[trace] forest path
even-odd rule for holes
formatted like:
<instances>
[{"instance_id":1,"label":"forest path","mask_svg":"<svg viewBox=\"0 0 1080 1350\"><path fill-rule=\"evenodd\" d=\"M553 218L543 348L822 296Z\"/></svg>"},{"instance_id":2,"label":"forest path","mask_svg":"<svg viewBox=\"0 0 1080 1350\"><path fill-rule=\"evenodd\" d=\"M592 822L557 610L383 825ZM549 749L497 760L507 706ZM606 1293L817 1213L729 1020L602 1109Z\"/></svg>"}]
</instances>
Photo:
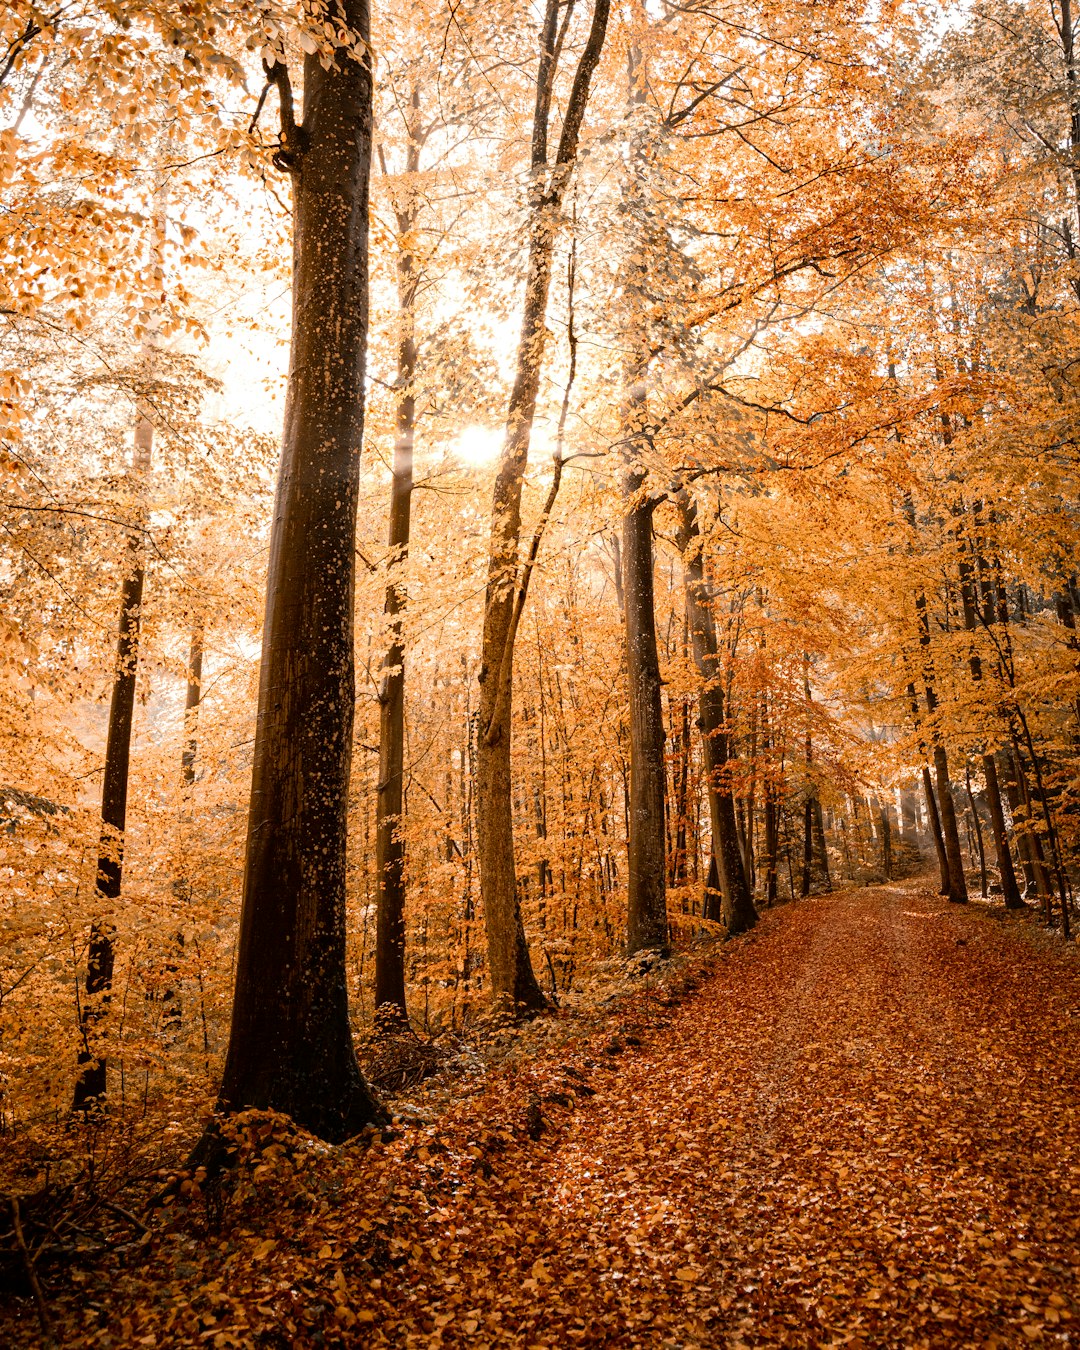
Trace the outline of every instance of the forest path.
<instances>
[{"instance_id":1,"label":"forest path","mask_svg":"<svg viewBox=\"0 0 1080 1350\"><path fill-rule=\"evenodd\" d=\"M158 1225L138 1260L109 1255L66 1282L50 1271L46 1288L66 1345L288 1349L313 1347L481 1350L750 1347L953 1347L1080 1346L1080 959L1038 928L977 907L952 907L917 882L840 893L784 907L718 953L696 990L674 1001L643 982L639 997L606 1020L607 1029L504 1066L429 1125L411 1124L384 1146L307 1147L259 1167L215 1218L195 1204ZM40 1345L32 1304L23 1300L8 1343Z\"/></svg>"},{"instance_id":2,"label":"forest path","mask_svg":"<svg viewBox=\"0 0 1080 1350\"><path fill-rule=\"evenodd\" d=\"M918 883L839 893L796 905L729 949L716 974L610 1074L593 1078L598 1092L577 1115L572 1130L503 1194L499 1219L509 1231L495 1239L485 1275L485 1243L472 1246L467 1281L478 1293L472 1344L656 1346L953 1346L1080 1345L1080 965L980 913L949 906ZM538 1262L522 1286L505 1266L507 1245Z\"/></svg>"}]
</instances>

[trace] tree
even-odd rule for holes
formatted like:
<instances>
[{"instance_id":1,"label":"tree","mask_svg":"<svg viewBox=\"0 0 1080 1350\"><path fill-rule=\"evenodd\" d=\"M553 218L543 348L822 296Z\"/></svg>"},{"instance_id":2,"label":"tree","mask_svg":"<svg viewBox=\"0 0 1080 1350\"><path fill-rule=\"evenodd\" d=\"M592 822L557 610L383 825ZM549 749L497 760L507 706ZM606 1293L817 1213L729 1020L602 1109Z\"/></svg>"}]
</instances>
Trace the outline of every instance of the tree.
<instances>
[{"instance_id":1,"label":"tree","mask_svg":"<svg viewBox=\"0 0 1080 1350\"><path fill-rule=\"evenodd\" d=\"M574 167L593 75L600 59L608 24L609 0L595 0L586 40L573 77L553 159L548 148L556 76L572 9L568 6L561 25L559 0L547 0L540 41L530 155L527 272L514 384L506 421L506 435L493 492L490 548L481 657L480 729L477 749L479 854L492 999L508 1012L535 1012L546 1005L531 965L517 894L512 817L511 719L519 569L522 491L544 357L545 323L557 227L565 193Z\"/></svg>"},{"instance_id":2,"label":"tree","mask_svg":"<svg viewBox=\"0 0 1080 1350\"><path fill-rule=\"evenodd\" d=\"M728 762L729 731L726 713L724 683L719 658L719 644L705 579L702 541L695 504L688 490L682 487L676 498L680 514L679 544L683 558L686 603L694 654L702 682L699 703L699 719L703 742L712 829L712 857L717 871L722 899L719 914L707 916L719 918L730 936L747 931L758 919L739 844Z\"/></svg>"},{"instance_id":3,"label":"tree","mask_svg":"<svg viewBox=\"0 0 1080 1350\"><path fill-rule=\"evenodd\" d=\"M354 697L353 640L354 546L364 406L364 376L368 318L368 196L372 132L369 15L366 0L344 0L334 8L336 40L305 56L303 120L296 121L289 71L280 52L267 61L267 81L279 94L282 141L275 160L292 175L294 196L293 325L287 405L271 542L239 944L229 1046L220 1093L220 1106L230 1112L252 1107L280 1110L323 1137L341 1141L381 1115L360 1071L351 1036L345 975L345 861Z\"/></svg>"}]
</instances>

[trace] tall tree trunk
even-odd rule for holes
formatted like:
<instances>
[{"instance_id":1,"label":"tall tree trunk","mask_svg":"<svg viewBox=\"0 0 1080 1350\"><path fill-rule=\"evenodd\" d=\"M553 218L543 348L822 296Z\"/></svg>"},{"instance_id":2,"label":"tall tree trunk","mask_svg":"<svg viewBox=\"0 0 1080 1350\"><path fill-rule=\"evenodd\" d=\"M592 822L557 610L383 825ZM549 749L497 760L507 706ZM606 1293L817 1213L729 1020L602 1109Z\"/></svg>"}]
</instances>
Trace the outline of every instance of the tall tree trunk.
<instances>
[{"instance_id":1,"label":"tall tree trunk","mask_svg":"<svg viewBox=\"0 0 1080 1350\"><path fill-rule=\"evenodd\" d=\"M653 512L656 506L647 489L648 474L640 459L649 444L646 378L651 346L646 320L639 307L646 265L642 238L633 238L621 286L631 306L625 320L624 404L621 440L626 466L621 479L624 504L621 553L624 600L624 636L629 694L630 798L628 849L627 951L667 947L664 730L654 604ZM645 157L638 150L630 154L624 192L626 217L635 231L643 218ZM646 73L641 48L635 42L628 54L628 104L631 109L646 102Z\"/></svg>"},{"instance_id":2,"label":"tall tree trunk","mask_svg":"<svg viewBox=\"0 0 1080 1350\"><path fill-rule=\"evenodd\" d=\"M1025 884L1024 902L1034 895L1044 900L1046 892L1042 871L1037 865L1028 818L1029 814L1026 800L1019 787L1017 771L1011 749L1005 749L997 756L999 776L999 783L1003 784L1013 822L1020 863L1023 871Z\"/></svg>"},{"instance_id":3,"label":"tall tree trunk","mask_svg":"<svg viewBox=\"0 0 1080 1350\"><path fill-rule=\"evenodd\" d=\"M988 894L988 882L985 851L981 824L974 793L972 789L969 767L965 766L965 783L975 836L980 872L980 891L984 900Z\"/></svg>"},{"instance_id":4,"label":"tall tree trunk","mask_svg":"<svg viewBox=\"0 0 1080 1350\"><path fill-rule=\"evenodd\" d=\"M934 684L930 650L929 619L925 595L919 591L915 599L920 644L924 654L924 686L927 711L931 721L932 760L936 778L937 800L947 868L947 897L953 903L966 903L968 897L954 803L951 790L947 754L938 728L932 724L938 705Z\"/></svg>"},{"instance_id":5,"label":"tall tree trunk","mask_svg":"<svg viewBox=\"0 0 1080 1350\"><path fill-rule=\"evenodd\" d=\"M992 752L984 745L981 756L986 786L986 798L989 809L995 849L1005 908L1014 909L1023 907L1016 879L1009 843L995 761ZM960 595L966 631L973 634L979 625L974 577L971 563L963 557L960 563ZM984 683L981 657L972 645L969 655L969 667L973 683L978 688ZM980 852L982 843L980 832Z\"/></svg>"},{"instance_id":6,"label":"tall tree trunk","mask_svg":"<svg viewBox=\"0 0 1080 1350\"><path fill-rule=\"evenodd\" d=\"M813 799L813 829L820 865L824 889L826 893L831 892L832 884L821 802L816 793Z\"/></svg>"},{"instance_id":7,"label":"tall tree trunk","mask_svg":"<svg viewBox=\"0 0 1080 1350\"><path fill-rule=\"evenodd\" d=\"M368 324L368 201L372 123L369 64L340 49L327 70L316 55L305 58L303 125L295 125L285 67L268 68L282 104L282 147L275 160L294 176L293 327L285 423L271 539L246 859L232 1022L219 1106L229 1112L247 1108L278 1109L326 1140L342 1141L382 1114L359 1069L350 1029L345 966L346 839L354 706L354 553ZM338 0L333 10L367 51L369 37L368 0Z\"/></svg>"},{"instance_id":8,"label":"tall tree trunk","mask_svg":"<svg viewBox=\"0 0 1080 1350\"><path fill-rule=\"evenodd\" d=\"M121 590L116 657L108 725L101 806L101 835L95 882L95 916L91 925L84 999L80 1008L81 1045L78 1056L79 1069L73 1096L73 1110L84 1110L105 1099L107 1086L107 1059L97 1041L97 1028L111 992L115 958L115 929L111 911L121 894L130 755L145 573L143 531L140 527L129 532L125 575ZM140 501L138 526L146 513L141 504L151 461L154 429L145 404L139 403L135 430L132 479Z\"/></svg>"},{"instance_id":9,"label":"tall tree trunk","mask_svg":"<svg viewBox=\"0 0 1080 1350\"><path fill-rule=\"evenodd\" d=\"M892 825L889 804L883 800L879 802L879 817L882 834L882 847L881 851L883 880L887 882L893 879L893 864Z\"/></svg>"},{"instance_id":10,"label":"tall tree trunk","mask_svg":"<svg viewBox=\"0 0 1080 1350\"><path fill-rule=\"evenodd\" d=\"M923 671L925 698L930 725L931 757L937 782L936 814L940 825L942 844L942 892L954 903L964 903L968 898L955 811L949 778L947 754L934 718L938 705L934 684L929 616L925 593L919 589L914 597L918 640L923 656ZM917 529L914 504L910 494L906 492L903 502L904 513L913 532ZM952 434L947 415L942 414L945 444L951 444ZM930 792L927 799L929 809L934 794ZM916 724L920 721L916 704L915 711Z\"/></svg>"},{"instance_id":11,"label":"tall tree trunk","mask_svg":"<svg viewBox=\"0 0 1080 1350\"><path fill-rule=\"evenodd\" d=\"M702 683L699 705L712 828L713 850L722 898L720 918L731 936L745 931L754 925L758 917L743 867L730 780L727 770L728 754L724 691L715 621L708 595L696 507L685 487L674 497L680 513L678 544L683 558L685 599L695 661Z\"/></svg>"},{"instance_id":12,"label":"tall tree trunk","mask_svg":"<svg viewBox=\"0 0 1080 1350\"><path fill-rule=\"evenodd\" d=\"M804 691L807 713L807 727L805 741L805 758L807 782L804 806L803 857L801 894L804 899L811 894L813 875L813 862L816 843L824 886L826 893L832 889L821 804L812 780L813 748L810 721L811 694L808 657L804 656Z\"/></svg>"},{"instance_id":13,"label":"tall tree trunk","mask_svg":"<svg viewBox=\"0 0 1080 1350\"><path fill-rule=\"evenodd\" d=\"M185 787L190 788L195 780L195 767L197 755L197 732L198 710L201 697L205 635L204 623L200 617L193 628L190 641L185 699L184 726L184 742L181 760L181 774Z\"/></svg>"},{"instance_id":14,"label":"tall tree trunk","mask_svg":"<svg viewBox=\"0 0 1080 1350\"><path fill-rule=\"evenodd\" d=\"M420 136L418 125L419 91L415 87L410 100L405 170L409 200L395 210L398 236L397 270L399 331L397 374L398 393L388 536L390 570L383 610L389 621L389 640L379 698L380 710L379 768L376 809L376 931L374 999L377 1019L406 1023L405 966L404 726L405 722L405 656L402 616L408 602L404 576L410 539L416 404L414 386L416 372L415 305L418 276L412 240L418 214L412 181L419 168Z\"/></svg>"},{"instance_id":15,"label":"tall tree trunk","mask_svg":"<svg viewBox=\"0 0 1080 1350\"><path fill-rule=\"evenodd\" d=\"M664 728L660 673L655 628L652 531L653 503L637 501L646 476L642 471L627 475L626 495L632 504L623 519L622 544L626 655L629 695L630 767L630 804L628 858L627 950L632 953L644 948L667 948L665 849L665 803Z\"/></svg>"},{"instance_id":16,"label":"tall tree trunk","mask_svg":"<svg viewBox=\"0 0 1080 1350\"><path fill-rule=\"evenodd\" d=\"M1067 647L1076 655L1076 671L1080 674L1080 640L1077 635L1076 614L1072 599L1074 587L1068 584L1066 589L1055 597L1055 607L1059 622L1067 631ZM1080 689L1078 689L1072 704L1078 728L1073 734L1074 747L1080 736Z\"/></svg>"},{"instance_id":17,"label":"tall tree trunk","mask_svg":"<svg viewBox=\"0 0 1080 1350\"><path fill-rule=\"evenodd\" d=\"M181 905L187 904L191 897L191 886L187 871L185 827L188 822L190 790L195 781L198 711L201 698L205 629L203 616L199 615L193 626L190 640L186 682L181 773L185 801L180 812L181 834L178 874L173 884L174 895ZM165 961L167 983L162 996L164 1026L174 1031L178 1029L182 1021L182 1003L177 980L179 961L185 945L185 932L180 927L174 937L174 950Z\"/></svg>"},{"instance_id":18,"label":"tall tree trunk","mask_svg":"<svg viewBox=\"0 0 1080 1350\"><path fill-rule=\"evenodd\" d=\"M804 800L803 817L803 830L802 837L803 843L800 894L802 898L807 898L811 894L812 882L813 840L813 802L810 796L806 795Z\"/></svg>"},{"instance_id":19,"label":"tall tree trunk","mask_svg":"<svg viewBox=\"0 0 1080 1350\"><path fill-rule=\"evenodd\" d=\"M968 897L954 801L950 783L947 755L945 748L939 741L932 747L942 834L944 839L948 873L948 899L955 903L965 903ZM930 686L927 690L929 702Z\"/></svg>"},{"instance_id":20,"label":"tall tree trunk","mask_svg":"<svg viewBox=\"0 0 1080 1350\"><path fill-rule=\"evenodd\" d=\"M922 723L916 690L913 682L908 683L907 692L915 728L919 735L920 751L924 761L921 772L921 778L927 815L939 867L940 881L940 894L949 895L949 868L943 832L930 769L926 761L926 745L921 733Z\"/></svg>"},{"instance_id":21,"label":"tall tree trunk","mask_svg":"<svg viewBox=\"0 0 1080 1350\"><path fill-rule=\"evenodd\" d=\"M764 757L763 780L763 808L765 871L765 904L770 907L777 903L777 877L779 850L779 812L778 799L780 795L777 791L770 756L772 745L767 692L762 693L762 750Z\"/></svg>"},{"instance_id":22,"label":"tall tree trunk","mask_svg":"<svg viewBox=\"0 0 1080 1350\"><path fill-rule=\"evenodd\" d=\"M477 839L492 997L497 1007L511 1014L541 1010L547 1004L532 969L517 896L512 813L511 725L516 602L518 582L522 490L544 356L546 312L560 209L574 163L593 71L598 63L606 32L610 0L595 0L589 36L577 68L565 110L558 148L551 164L548 155L548 127L557 61L559 0L548 0L543 24L533 124L528 256L522 324L504 442L493 492L491 533L480 670L480 728L477 747Z\"/></svg>"}]
</instances>

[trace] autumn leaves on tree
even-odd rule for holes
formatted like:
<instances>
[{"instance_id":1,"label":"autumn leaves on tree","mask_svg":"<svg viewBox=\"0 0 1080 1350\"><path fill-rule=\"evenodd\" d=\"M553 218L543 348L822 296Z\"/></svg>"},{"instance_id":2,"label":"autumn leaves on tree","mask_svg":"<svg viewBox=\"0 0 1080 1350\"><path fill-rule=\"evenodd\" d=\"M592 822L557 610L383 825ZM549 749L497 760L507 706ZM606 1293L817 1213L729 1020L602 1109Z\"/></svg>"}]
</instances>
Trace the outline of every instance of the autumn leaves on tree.
<instances>
[{"instance_id":1,"label":"autumn leaves on tree","mask_svg":"<svg viewBox=\"0 0 1080 1350\"><path fill-rule=\"evenodd\" d=\"M775 904L931 865L949 899L1038 906L1044 922L1069 935L1079 846L1080 652L1075 554L1080 111L1071 9L993 3L936 28L919 5L584 3L426 5L395 15L349 1L39 6L16 0L0 20L0 516L5 604L0 710L6 894L0 956L5 1121L24 1123L43 1109L184 1098L197 1112L272 1109L335 1141L383 1117L356 1058L357 1035L425 1035L483 1019L542 1016L627 956L647 965L696 935L741 935Z\"/></svg>"}]
</instances>

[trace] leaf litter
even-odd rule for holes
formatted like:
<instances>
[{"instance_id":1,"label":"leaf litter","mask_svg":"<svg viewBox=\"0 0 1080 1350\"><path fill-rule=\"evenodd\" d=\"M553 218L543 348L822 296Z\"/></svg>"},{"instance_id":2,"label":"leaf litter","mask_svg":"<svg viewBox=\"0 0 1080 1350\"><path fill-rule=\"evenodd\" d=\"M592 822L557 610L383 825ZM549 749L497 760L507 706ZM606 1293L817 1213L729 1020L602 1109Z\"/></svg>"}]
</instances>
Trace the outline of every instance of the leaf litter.
<instances>
[{"instance_id":1,"label":"leaf litter","mask_svg":"<svg viewBox=\"0 0 1080 1350\"><path fill-rule=\"evenodd\" d=\"M1080 1078L1076 1050L1080 971L1075 952L1041 942L1022 921L993 922L979 906L951 907L916 882L829 895L770 913L754 932L623 998L600 1019L559 1036L531 1028L517 1048L460 1084L456 1100L436 1083L397 1098L395 1127L334 1149L296 1131L282 1118L248 1115L236 1127L242 1162L221 1184L188 1177L172 1207L156 1211L140 1240L82 1254L43 1271L44 1294L57 1340L79 1346L453 1347L968 1346L1080 1345ZM40 1342L33 1301L9 1300L0 1331L13 1346Z\"/></svg>"}]
</instances>

